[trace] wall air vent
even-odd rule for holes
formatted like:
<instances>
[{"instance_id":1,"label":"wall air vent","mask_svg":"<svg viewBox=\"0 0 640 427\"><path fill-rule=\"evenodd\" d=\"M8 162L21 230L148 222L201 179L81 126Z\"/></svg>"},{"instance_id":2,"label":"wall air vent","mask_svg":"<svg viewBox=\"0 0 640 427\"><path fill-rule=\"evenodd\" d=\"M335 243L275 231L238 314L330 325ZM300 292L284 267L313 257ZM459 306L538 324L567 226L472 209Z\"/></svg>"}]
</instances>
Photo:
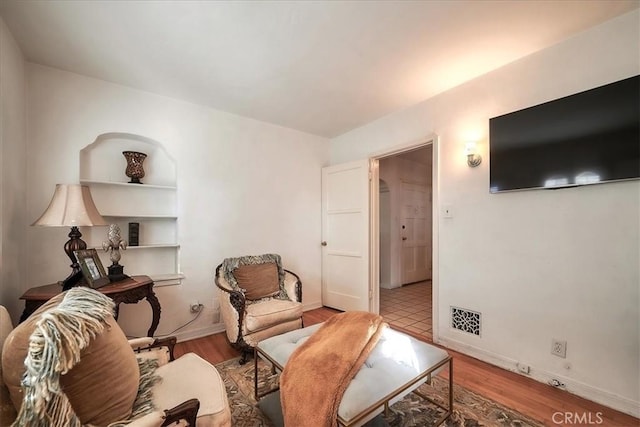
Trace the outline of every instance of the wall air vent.
<instances>
[{"instance_id":1,"label":"wall air vent","mask_svg":"<svg viewBox=\"0 0 640 427\"><path fill-rule=\"evenodd\" d=\"M451 306L451 324L452 328L475 335L480 336L481 326L481 313L462 308Z\"/></svg>"}]
</instances>

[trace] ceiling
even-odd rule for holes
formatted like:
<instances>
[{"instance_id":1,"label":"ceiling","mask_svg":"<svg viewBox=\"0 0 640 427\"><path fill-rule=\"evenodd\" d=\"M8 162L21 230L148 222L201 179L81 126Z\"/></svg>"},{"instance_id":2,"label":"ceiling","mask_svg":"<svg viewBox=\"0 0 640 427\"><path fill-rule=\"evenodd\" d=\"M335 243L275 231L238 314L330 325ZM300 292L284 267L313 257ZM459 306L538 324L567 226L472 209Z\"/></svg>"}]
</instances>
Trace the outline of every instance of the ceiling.
<instances>
[{"instance_id":1,"label":"ceiling","mask_svg":"<svg viewBox=\"0 0 640 427\"><path fill-rule=\"evenodd\" d=\"M614 17L639 7L639 0L533 1L246 1L68 1L0 0L0 14L29 61L204 105L235 114L331 138L430 97Z\"/></svg>"}]
</instances>

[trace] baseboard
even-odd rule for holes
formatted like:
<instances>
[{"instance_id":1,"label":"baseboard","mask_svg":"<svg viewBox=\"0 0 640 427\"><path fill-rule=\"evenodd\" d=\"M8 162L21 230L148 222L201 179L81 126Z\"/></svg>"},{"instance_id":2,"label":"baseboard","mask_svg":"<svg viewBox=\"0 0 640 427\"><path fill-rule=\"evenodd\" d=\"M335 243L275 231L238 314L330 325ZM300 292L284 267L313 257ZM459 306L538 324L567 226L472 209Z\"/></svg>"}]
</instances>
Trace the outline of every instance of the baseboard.
<instances>
[{"instance_id":1,"label":"baseboard","mask_svg":"<svg viewBox=\"0 0 640 427\"><path fill-rule=\"evenodd\" d=\"M176 336L178 342L181 342L204 337L225 331L224 324L218 323L205 327L193 330L189 330L184 332L178 332L173 335Z\"/></svg>"},{"instance_id":2,"label":"baseboard","mask_svg":"<svg viewBox=\"0 0 640 427\"><path fill-rule=\"evenodd\" d=\"M323 307L322 303L320 302L312 302L314 303L309 303L303 304L303 311L308 311L319 308Z\"/></svg>"},{"instance_id":3,"label":"baseboard","mask_svg":"<svg viewBox=\"0 0 640 427\"><path fill-rule=\"evenodd\" d=\"M518 371L516 366L518 361L450 338L441 337L436 343L445 347L475 358L501 368L535 380L542 383L547 384L553 379L557 379L565 384L564 390L570 393L603 405L613 409L636 417L640 417L640 403L619 395L555 373L538 368L534 366L530 366L530 374L526 375Z\"/></svg>"}]
</instances>

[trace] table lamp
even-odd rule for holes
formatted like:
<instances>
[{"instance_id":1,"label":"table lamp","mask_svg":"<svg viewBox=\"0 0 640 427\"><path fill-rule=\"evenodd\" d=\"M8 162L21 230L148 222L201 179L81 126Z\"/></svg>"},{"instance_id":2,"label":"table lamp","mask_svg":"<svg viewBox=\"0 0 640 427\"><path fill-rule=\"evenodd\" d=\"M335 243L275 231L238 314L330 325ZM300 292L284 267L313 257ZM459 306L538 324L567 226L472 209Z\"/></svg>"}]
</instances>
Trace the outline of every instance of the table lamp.
<instances>
[{"instance_id":1,"label":"table lamp","mask_svg":"<svg viewBox=\"0 0 640 427\"><path fill-rule=\"evenodd\" d=\"M97 226L108 225L95 206L88 186L76 184L57 184L51 201L45 211L32 225L36 226L55 227L70 226L71 230L68 235L69 239L64 246L64 250L71 261L72 273L61 282L64 291L76 285L82 278L82 272L74 251L87 249L87 245L81 238L82 234L77 227L82 226Z\"/></svg>"}]
</instances>

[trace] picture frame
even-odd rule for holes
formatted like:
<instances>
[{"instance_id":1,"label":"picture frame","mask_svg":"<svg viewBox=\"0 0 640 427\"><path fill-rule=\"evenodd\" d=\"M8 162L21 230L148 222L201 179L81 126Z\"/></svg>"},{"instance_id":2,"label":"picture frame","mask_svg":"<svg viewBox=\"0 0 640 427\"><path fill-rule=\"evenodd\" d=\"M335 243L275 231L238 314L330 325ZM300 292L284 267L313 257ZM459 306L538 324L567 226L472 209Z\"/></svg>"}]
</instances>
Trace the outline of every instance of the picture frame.
<instances>
[{"instance_id":1,"label":"picture frame","mask_svg":"<svg viewBox=\"0 0 640 427\"><path fill-rule=\"evenodd\" d=\"M88 249L86 250L79 250L74 252L80 266L83 275L89 287L96 289L111 283L107 275L96 250L97 249Z\"/></svg>"}]
</instances>

